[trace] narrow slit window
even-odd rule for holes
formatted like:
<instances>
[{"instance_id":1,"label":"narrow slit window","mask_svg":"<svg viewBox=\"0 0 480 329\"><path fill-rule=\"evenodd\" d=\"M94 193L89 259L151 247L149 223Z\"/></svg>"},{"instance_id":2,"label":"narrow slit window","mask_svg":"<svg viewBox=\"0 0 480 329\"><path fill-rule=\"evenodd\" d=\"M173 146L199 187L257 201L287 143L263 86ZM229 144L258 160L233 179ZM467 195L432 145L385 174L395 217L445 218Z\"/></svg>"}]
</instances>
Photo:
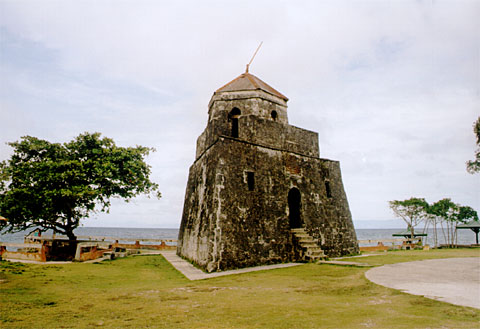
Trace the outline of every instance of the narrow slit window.
<instances>
[{"instance_id":1,"label":"narrow slit window","mask_svg":"<svg viewBox=\"0 0 480 329\"><path fill-rule=\"evenodd\" d=\"M325 181L326 194L328 198L332 198L331 187L330 188L330 183L329 181Z\"/></svg>"},{"instance_id":2,"label":"narrow slit window","mask_svg":"<svg viewBox=\"0 0 480 329\"><path fill-rule=\"evenodd\" d=\"M254 191L255 183L254 172L247 172L247 180L248 190L250 191Z\"/></svg>"},{"instance_id":3,"label":"narrow slit window","mask_svg":"<svg viewBox=\"0 0 480 329\"><path fill-rule=\"evenodd\" d=\"M235 138L238 138L238 118L232 118L232 127L231 136Z\"/></svg>"}]
</instances>

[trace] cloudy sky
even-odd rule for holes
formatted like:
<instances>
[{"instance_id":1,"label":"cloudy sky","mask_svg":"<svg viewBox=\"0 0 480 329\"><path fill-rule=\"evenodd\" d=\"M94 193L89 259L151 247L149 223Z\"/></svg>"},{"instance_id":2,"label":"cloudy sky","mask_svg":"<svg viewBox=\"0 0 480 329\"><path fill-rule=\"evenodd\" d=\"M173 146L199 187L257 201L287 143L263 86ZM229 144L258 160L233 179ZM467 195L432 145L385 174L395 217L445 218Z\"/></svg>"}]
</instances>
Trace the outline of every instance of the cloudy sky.
<instances>
[{"instance_id":1,"label":"cloudy sky","mask_svg":"<svg viewBox=\"0 0 480 329\"><path fill-rule=\"evenodd\" d=\"M263 45L249 71L289 97L289 124L319 132L321 157L340 160L344 183L354 220L360 226L370 220L388 221L394 218L388 206L388 200L424 197L431 203L445 197L480 211L480 174L470 176L465 169L465 161L473 159L475 147L472 125L480 113L480 1L115 1L0 1L0 161L11 156L11 148L4 143L29 135L57 142L67 141L83 132L100 132L123 146L144 145L158 149L147 160L152 167L152 179L159 183L164 198L159 200L140 197L127 204L115 200L109 214L99 214L83 222L88 226L137 227L179 227L188 170L194 159L196 138L206 126L208 102L214 91L243 72L258 44L263 40Z\"/></svg>"}]
</instances>

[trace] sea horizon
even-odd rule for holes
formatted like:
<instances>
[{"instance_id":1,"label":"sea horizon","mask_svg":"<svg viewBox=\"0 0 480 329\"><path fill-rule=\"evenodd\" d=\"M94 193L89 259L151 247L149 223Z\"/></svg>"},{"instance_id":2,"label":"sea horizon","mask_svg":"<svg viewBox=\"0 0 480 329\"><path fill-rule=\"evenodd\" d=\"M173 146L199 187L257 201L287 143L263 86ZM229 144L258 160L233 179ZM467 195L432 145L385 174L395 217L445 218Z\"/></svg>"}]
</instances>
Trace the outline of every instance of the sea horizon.
<instances>
[{"instance_id":1,"label":"sea horizon","mask_svg":"<svg viewBox=\"0 0 480 329\"><path fill-rule=\"evenodd\" d=\"M353 220L354 228L357 229L406 229L407 224L401 220L397 219L387 219L383 220L382 219L378 220ZM176 227L172 227L150 226L115 226L93 225L82 225L78 227L81 228L81 227L88 228L108 228L131 229L179 229L180 224Z\"/></svg>"},{"instance_id":2,"label":"sea horizon","mask_svg":"<svg viewBox=\"0 0 480 329\"><path fill-rule=\"evenodd\" d=\"M141 239L176 240L178 237L179 228L133 227L112 227L82 226L75 229L74 232L77 237L114 237L121 241L124 239ZM392 234L397 233L406 229L406 225L402 227L390 228L363 228L355 227L355 231L357 236L357 240L390 240L394 238L400 239L397 237L393 237ZM4 233L0 234L0 242L22 243L25 236L34 229L15 233ZM475 244L475 234L469 230L458 230L458 245ZM433 229L429 228L426 233L428 234L424 243L433 246ZM445 244L445 240L440 228L438 228L438 234L439 244ZM52 231L47 231L42 234L46 236L52 235ZM418 226L416 231L423 232L424 227ZM361 245L373 245L366 243L361 243Z\"/></svg>"}]
</instances>

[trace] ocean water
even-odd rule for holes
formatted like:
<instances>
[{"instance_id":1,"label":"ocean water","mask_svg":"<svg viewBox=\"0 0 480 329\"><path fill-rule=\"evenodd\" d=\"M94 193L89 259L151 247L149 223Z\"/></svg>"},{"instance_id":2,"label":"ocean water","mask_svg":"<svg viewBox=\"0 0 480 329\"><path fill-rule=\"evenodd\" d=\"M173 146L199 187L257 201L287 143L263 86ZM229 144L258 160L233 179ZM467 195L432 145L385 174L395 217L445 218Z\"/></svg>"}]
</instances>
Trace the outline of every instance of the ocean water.
<instances>
[{"instance_id":1,"label":"ocean water","mask_svg":"<svg viewBox=\"0 0 480 329\"><path fill-rule=\"evenodd\" d=\"M122 242L121 238L128 239L136 239L134 238L143 239L178 239L178 229L164 228L122 228L100 227L79 227L73 231L78 236L108 237L118 237L120 242ZM31 231L25 231L12 234L6 234L0 235L0 241L5 242L11 242L22 243L26 234ZM47 236L53 234L50 230L41 234ZM146 242L142 242L142 244L146 244Z\"/></svg>"},{"instance_id":2,"label":"ocean water","mask_svg":"<svg viewBox=\"0 0 480 329\"><path fill-rule=\"evenodd\" d=\"M149 228L113 228L91 227L80 227L75 230L75 235L80 236L111 237L118 237L120 242L124 239L177 239L179 229ZM356 232L358 240L393 239L392 234L405 230L403 227L396 229L356 229ZM457 238L459 244L471 244L475 243L475 233L470 230L458 230ZM13 234L8 234L0 235L0 241L5 242L13 242L22 243L27 232L21 232ZM433 247L433 229L427 231L428 235L424 243L429 244ZM439 243L444 244L443 234L439 230L438 235ZM51 235L51 232L47 232L43 235ZM364 246L373 244L360 244Z\"/></svg>"},{"instance_id":3,"label":"ocean water","mask_svg":"<svg viewBox=\"0 0 480 329\"><path fill-rule=\"evenodd\" d=\"M403 237L393 237L392 234L401 232L406 230L404 228L400 228L396 229L356 229L357 239L360 240L368 240L393 239L397 238L400 239ZM475 233L468 229L461 229L457 231L457 244L462 245L469 245L475 243ZM424 238L423 243L434 247L434 233L433 229L429 229L424 233L427 233L427 237ZM437 244L445 244L447 243L441 230L442 229L437 228ZM362 246L376 245L376 243L372 244L367 244L363 243L359 245ZM414 232L422 232L422 229L418 228Z\"/></svg>"}]
</instances>

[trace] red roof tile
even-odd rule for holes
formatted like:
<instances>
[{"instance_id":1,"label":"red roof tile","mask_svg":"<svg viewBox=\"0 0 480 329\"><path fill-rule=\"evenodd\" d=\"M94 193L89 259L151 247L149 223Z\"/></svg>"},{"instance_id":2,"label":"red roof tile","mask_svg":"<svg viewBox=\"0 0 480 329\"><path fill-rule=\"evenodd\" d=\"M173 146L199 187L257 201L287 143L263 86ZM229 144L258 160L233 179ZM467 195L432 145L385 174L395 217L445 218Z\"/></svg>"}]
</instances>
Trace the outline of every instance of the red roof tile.
<instances>
[{"instance_id":1,"label":"red roof tile","mask_svg":"<svg viewBox=\"0 0 480 329\"><path fill-rule=\"evenodd\" d=\"M288 98L267 84L257 77L247 72L242 74L217 90L216 89L216 93L223 92L235 91L256 90L262 90L268 93L276 96L288 102Z\"/></svg>"}]
</instances>

